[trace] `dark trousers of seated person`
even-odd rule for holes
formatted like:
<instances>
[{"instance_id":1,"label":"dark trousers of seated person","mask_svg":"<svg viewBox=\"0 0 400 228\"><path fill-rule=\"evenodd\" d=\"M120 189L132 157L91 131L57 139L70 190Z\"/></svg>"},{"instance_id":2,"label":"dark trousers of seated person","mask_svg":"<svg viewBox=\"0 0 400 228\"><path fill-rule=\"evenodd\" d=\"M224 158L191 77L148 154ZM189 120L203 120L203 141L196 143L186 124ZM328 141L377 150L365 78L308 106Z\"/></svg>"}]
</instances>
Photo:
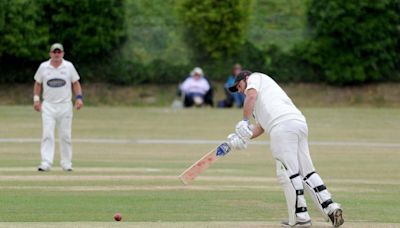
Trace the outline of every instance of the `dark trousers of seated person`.
<instances>
[{"instance_id":1,"label":"dark trousers of seated person","mask_svg":"<svg viewBox=\"0 0 400 228\"><path fill-rule=\"evenodd\" d=\"M184 107L191 107L195 105L194 99L196 98L194 97L201 97L203 100L203 105L204 103L205 96L202 94L195 93L191 93L189 94L185 94L184 103Z\"/></svg>"}]
</instances>

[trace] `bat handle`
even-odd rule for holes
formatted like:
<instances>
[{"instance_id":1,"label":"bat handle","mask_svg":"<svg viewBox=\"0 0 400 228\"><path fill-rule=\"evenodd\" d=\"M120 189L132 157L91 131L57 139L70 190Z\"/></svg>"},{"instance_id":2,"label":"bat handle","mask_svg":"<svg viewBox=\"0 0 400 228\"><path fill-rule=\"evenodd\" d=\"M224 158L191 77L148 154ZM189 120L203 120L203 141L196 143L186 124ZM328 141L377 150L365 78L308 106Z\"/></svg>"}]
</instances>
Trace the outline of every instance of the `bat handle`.
<instances>
[{"instance_id":1,"label":"bat handle","mask_svg":"<svg viewBox=\"0 0 400 228\"><path fill-rule=\"evenodd\" d=\"M224 156L228 153L230 152L231 148L227 142L225 142L221 144L217 149L216 155L219 156Z\"/></svg>"}]
</instances>

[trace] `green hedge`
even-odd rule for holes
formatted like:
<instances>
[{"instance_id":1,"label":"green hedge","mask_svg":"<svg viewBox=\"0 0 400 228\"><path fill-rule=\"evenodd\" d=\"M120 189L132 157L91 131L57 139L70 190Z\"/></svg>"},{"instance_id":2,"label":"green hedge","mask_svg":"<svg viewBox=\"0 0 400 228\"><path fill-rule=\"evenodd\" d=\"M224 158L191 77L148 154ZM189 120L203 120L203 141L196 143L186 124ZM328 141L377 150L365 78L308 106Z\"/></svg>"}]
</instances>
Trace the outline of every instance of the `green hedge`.
<instances>
[{"instance_id":1,"label":"green hedge","mask_svg":"<svg viewBox=\"0 0 400 228\"><path fill-rule=\"evenodd\" d=\"M50 35L48 28L43 22L44 12L37 2L29 0L20 0L16 1L10 0L1 0L0 5L0 60L9 59L14 61L17 59L22 59L25 61L32 61L44 58L49 55L42 50L48 50L48 43Z\"/></svg>"},{"instance_id":2,"label":"green hedge","mask_svg":"<svg viewBox=\"0 0 400 228\"><path fill-rule=\"evenodd\" d=\"M50 37L49 39L50 43L59 42L63 43L64 46L73 60L78 60L95 61L99 58L106 58L123 42L126 35L125 22L125 13L124 0L42 0L37 2L45 12L44 18L44 22L48 28Z\"/></svg>"},{"instance_id":3,"label":"green hedge","mask_svg":"<svg viewBox=\"0 0 400 228\"><path fill-rule=\"evenodd\" d=\"M376 81L399 80L400 46L400 0L381 0L377 1L363 0L354 1L338 0L323 1L319 0L311 0L308 10L308 22L312 32L312 36L311 40L298 47L297 51L300 55L299 57L311 64L321 80L330 83L341 85L346 84L356 84L366 82Z\"/></svg>"},{"instance_id":4,"label":"green hedge","mask_svg":"<svg viewBox=\"0 0 400 228\"><path fill-rule=\"evenodd\" d=\"M211 0L194 1L190 0L182 0L179 10L185 29L185 40L194 52L194 61L203 64L212 64L215 62L221 62L230 59L238 53L241 47L246 41L245 34L249 19L251 1L245 0L223 0L219 1Z\"/></svg>"},{"instance_id":5,"label":"green hedge","mask_svg":"<svg viewBox=\"0 0 400 228\"><path fill-rule=\"evenodd\" d=\"M124 40L126 31L125 26L125 9L123 0L42 0L38 1L26 0L1 0L0 6L0 82L27 82L32 81L32 77L40 62L48 58L49 44L57 42L63 43L66 53L66 59L72 59L76 66L93 65L93 70L107 59L111 59L115 49L118 49ZM95 80L95 78L88 78L88 80Z\"/></svg>"},{"instance_id":6,"label":"green hedge","mask_svg":"<svg viewBox=\"0 0 400 228\"><path fill-rule=\"evenodd\" d=\"M205 0L201 1L181 0L176 1L172 0L161 1L155 0L73 0L69 1L55 0L1 0L0 8L0 83L21 82L33 82L33 75L40 62L48 59L48 48L52 42L62 42L66 50L65 58L73 62L82 76L82 81L105 82L117 84L176 83L183 80L194 66L201 66L210 79L224 81L233 64L239 62L246 68L253 71L265 72L280 82L325 82L338 85L355 84L377 81L400 81L400 0L382 0L378 1L362 0L353 1L337 0L326 1L314 0L290 1L290 6L307 2L308 30L304 32L305 40L294 45L266 46L268 42L258 43L254 36L254 28L248 24L267 7L276 7L281 2L277 0L266 3L260 0ZM273 18L265 17L256 24L273 23ZM262 25L256 36L263 40L261 34L268 33ZM291 8L284 15L298 12ZM258 9L259 4L265 7ZM282 43L290 39L282 39ZM252 10L259 10L255 14Z\"/></svg>"}]
</instances>

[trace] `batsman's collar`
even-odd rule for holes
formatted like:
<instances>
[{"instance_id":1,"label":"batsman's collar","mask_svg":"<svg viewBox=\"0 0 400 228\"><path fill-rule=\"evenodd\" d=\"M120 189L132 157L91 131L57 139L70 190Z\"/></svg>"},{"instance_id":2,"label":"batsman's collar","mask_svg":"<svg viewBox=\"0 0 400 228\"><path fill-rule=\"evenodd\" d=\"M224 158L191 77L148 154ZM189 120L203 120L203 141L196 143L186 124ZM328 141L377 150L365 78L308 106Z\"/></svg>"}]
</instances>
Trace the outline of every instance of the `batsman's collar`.
<instances>
[{"instance_id":1,"label":"batsman's collar","mask_svg":"<svg viewBox=\"0 0 400 228\"><path fill-rule=\"evenodd\" d=\"M230 87L229 86L229 91L233 93L238 91L237 86L241 80L247 79L245 78L253 73L252 72L247 70L244 70L240 72L235 78L234 85Z\"/></svg>"}]
</instances>

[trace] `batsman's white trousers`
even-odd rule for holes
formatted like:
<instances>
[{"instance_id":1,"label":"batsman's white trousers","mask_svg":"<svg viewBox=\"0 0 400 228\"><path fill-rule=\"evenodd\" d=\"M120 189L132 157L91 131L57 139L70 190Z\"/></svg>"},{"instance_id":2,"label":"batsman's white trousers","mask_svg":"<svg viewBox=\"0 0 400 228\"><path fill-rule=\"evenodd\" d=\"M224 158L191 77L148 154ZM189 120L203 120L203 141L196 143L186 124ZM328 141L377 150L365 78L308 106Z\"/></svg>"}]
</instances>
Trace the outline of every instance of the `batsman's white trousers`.
<instances>
[{"instance_id":1,"label":"batsman's white trousers","mask_svg":"<svg viewBox=\"0 0 400 228\"><path fill-rule=\"evenodd\" d=\"M61 159L60 163L62 168L67 169L72 168L72 151L71 132L73 113L73 107L71 102L61 103L57 103L55 104L44 101L42 104L42 126L43 130L41 146L41 166L45 168L49 168L53 165L55 145L55 128L58 127L59 141L60 145Z\"/></svg>"},{"instance_id":2,"label":"batsman's white trousers","mask_svg":"<svg viewBox=\"0 0 400 228\"><path fill-rule=\"evenodd\" d=\"M293 175L299 173L303 177L311 172L315 171L315 169L310 156L308 142L308 128L306 123L302 121L296 120L286 120L273 127L270 132L270 139L271 143L270 145L273 157L283 162L287 168L289 175Z\"/></svg>"},{"instance_id":3,"label":"batsman's white trousers","mask_svg":"<svg viewBox=\"0 0 400 228\"><path fill-rule=\"evenodd\" d=\"M286 199L288 208L290 225L294 225L296 221L306 221L310 219L304 197L304 187L307 187L308 192L310 193L314 202L325 218L334 210L341 206L331 200L331 195L319 175L315 173L315 169L310 156L308 142L308 128L305 122L298 120L286 120L273 127L270 133L271 147L272 155L277 161L277 171L278 179L282 184ZM282 173L282 163L284 167L286 173Z\"/></svg>"}]
</instances>

